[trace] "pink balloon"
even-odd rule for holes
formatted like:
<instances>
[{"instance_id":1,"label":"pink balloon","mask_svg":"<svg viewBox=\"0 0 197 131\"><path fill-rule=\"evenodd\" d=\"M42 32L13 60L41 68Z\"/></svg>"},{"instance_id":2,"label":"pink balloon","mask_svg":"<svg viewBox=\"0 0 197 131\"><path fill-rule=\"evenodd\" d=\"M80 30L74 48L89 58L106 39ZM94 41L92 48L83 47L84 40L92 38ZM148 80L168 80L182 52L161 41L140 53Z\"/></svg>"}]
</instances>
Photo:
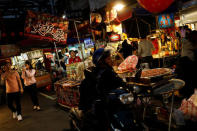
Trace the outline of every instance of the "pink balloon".
<instances>
[{"instance_id":1,"label":"pink balloon","mask_svg":"<svg viewBox=\"0 0 197 131\"><path fill-rule=\"evenodd\" d=\"M138 2L141 6L147 10L152 13L159 13L163 11L169 7L174 1L175 0L138 0Z\"/></svg>"}]
</instances>

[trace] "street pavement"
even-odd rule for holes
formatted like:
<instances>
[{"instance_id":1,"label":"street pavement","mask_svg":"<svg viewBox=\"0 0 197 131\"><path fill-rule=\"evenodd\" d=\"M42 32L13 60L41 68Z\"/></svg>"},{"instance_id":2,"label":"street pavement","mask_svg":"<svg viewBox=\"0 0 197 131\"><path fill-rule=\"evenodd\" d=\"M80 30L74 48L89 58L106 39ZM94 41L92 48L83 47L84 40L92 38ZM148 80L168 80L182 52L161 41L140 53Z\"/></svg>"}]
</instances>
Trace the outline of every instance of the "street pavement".
<instances>
[{"instance_id":1,"label":"street pavement","mask_svg":"<svg viewBox=\"0 0 197 131\"><path fill-rule=\"evenodd\" d=\"M29 98L28 94L24 93L21 98L22 110L23 121L20 121L20 122L15 119L12 118L12 114L8 108L7 105L0 105L0 131L65 131L69 130L69 123L68 112L63 110L59 107L56 104L55 100L52 100L39 94L39 98L41 109L41 111L33 111L32 107L32 103L30 97Z\"/></svg>"}]
</instances>

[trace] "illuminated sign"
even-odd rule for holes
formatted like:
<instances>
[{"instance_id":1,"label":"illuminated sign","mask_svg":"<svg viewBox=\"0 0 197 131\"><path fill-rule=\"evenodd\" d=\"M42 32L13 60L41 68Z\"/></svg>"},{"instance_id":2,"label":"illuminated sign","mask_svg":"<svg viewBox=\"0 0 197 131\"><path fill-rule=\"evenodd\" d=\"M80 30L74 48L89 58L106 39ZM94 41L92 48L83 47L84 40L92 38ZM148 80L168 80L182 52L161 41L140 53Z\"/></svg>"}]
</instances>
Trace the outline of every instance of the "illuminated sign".
<instances>
[{"instance_id":1,"label":"illuminated sign","mask_svg":"<svg viewBox=\"0 0 197 131\"><path fill-rule=\"evenodd\" d=\"M118 34L114 34L110 36L110 41L113 41L111 42L116 41L120 41L120 35Z\"/></svg>"},{"instance_id":2,"label":"illuminated sign","mask_svg":"<svg viewBox=\"0 0 197 131\"><path fill-rule=\"evenodd\" d=\"M89 38L85 39L84 40L85 46L86 48L93 47L94 46L94 42Z\"/></svg>"},{"instance_id":3,"label":"illuminated sign","mask_svg":"<svg viewBox=\"0 0 197 131\"><path fill-rule=\"evenodd\" d=\"M62 18L57 17L46 14L41 14L30 11L28 11L26 20L25 25L25 34L23 35L33 38L43 40L51 41L55 41L58 43L62 44L66 44L67 37L68 27L69 22L66 20Z\"/></svg>"},{"instance_id":4,"label":"illuminated sign","mask_svg":"<svg viewBox=\"0 0 197 131\"><path fill-rule=\"evenodd\" d=\"M174 22L174 16L171 12L171 14L165 14L159 15L158 19L159 27L162 28L167 28L171 27L175 25Z\"/></svg>"}]
</instances>

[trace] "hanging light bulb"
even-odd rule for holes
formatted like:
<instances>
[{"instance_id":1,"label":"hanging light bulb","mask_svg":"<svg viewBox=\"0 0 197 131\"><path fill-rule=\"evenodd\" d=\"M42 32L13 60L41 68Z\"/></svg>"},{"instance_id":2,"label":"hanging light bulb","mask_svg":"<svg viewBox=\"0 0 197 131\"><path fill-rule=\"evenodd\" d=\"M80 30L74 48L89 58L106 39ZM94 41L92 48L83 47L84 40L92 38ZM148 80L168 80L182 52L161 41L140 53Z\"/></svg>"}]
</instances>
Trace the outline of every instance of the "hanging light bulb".
<instances>
[{"instance_id":1,"label":"hanging light bulb","mask_svg":"<svg viewBox=\"0 0 197 131\"><path fill-rule=\"evenodd\" d=\"M124 5L122 4L118 4L114 6L114 10L115 9L118 11L122 10L124 7Z\"/></svg>"}]
</instances>

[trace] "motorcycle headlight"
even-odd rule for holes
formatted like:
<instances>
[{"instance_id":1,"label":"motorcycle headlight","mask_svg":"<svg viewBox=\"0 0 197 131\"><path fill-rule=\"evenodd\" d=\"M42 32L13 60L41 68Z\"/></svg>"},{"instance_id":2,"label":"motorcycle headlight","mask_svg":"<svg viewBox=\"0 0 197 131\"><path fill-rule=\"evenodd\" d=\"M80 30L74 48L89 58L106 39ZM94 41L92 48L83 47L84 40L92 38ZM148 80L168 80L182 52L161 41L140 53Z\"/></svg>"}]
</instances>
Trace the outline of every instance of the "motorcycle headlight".
<instances>
[{"instance_id":1,"label":"motorcycle headlight","mask_svg":"<svg viewBox=\"0 0 197 131\"><path fill-rule=\"evenodd\" d=\"M123 93L125 94L121 94L119 97L120 101L124 104L129 104L133 102L134 100L133 94L131 93Z\"/></svg>"}]
</instances>

